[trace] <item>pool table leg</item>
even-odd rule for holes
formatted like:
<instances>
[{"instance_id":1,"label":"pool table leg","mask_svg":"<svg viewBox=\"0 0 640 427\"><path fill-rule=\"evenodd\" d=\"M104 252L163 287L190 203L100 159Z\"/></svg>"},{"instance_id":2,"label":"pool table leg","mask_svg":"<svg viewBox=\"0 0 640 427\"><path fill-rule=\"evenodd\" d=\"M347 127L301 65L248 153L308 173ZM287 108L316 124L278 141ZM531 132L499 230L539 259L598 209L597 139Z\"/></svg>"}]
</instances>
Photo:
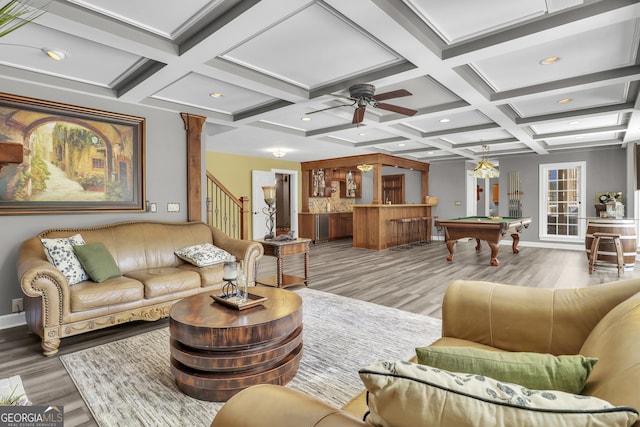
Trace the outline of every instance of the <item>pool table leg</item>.
<instances>
[{"instance_id":1,"label":"pool table leg","mask_svg":"<svg viewBox=\"0 0 640 427\"><path fill-rule=\"evenodd\" d=\"M491 254L490 265L493 266L498 266L499 264L497 257L499 250L499 244L496 242L487 242L491 249Z\"/></svg>"},{"instance_id":2,"label":"pool table leg","mask_svg":"<svg viewBox=\"0 0 640 427\"><path fill-rule=\"evenodd\" d=\"M479 251L481 248L481 240L476 238L476 244L477 242L475 249L477 251Z\"/></svg>"},{"instance_id":3,"label":"pool table leg","mask_svg":"<svg viewBox=\"0 0 640 427\"><path fill-rule=\"evenodd\" d=\"M512 234L511 236L513 240L512 245L512 249L513 253L518 254L519 254L519 251L517 247L519 242L519 234Z\"/></svg>"},{"instance_id":4,"label":"pool table leg","mask_svg":"<svg viewBox=\"0 0 640 427\"><path fill-rule=\"evenodd\" d=\"M447 246L447 248L450 254L446 257L446 260L450 262L453 261L454 257L454 246L456 242L456 240L447 240L446 244Z\"/></svg>"}]
</instances>

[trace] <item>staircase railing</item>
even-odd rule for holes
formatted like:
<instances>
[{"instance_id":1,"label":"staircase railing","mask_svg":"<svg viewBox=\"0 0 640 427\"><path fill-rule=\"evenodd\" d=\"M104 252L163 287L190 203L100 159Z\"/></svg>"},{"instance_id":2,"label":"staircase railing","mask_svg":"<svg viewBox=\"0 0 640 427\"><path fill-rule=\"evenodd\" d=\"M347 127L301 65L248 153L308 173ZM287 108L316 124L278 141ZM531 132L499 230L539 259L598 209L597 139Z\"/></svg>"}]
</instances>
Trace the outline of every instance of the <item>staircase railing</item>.
<instances>
[{"instance_id":1,"label":"staircase railing","mask_svg":"<svg viewBox=\"0 0 640 427\"><path fill-rule=\"evenodd\" d=\"M249 222L248 222L250 211L248 204L249 198L244 196L237 198L219 181L207 170L207 195L206 199L207 211L207 223L220 229L233 238L248 239L249 230L248 228Z\"/></svg>"}]
</instances>

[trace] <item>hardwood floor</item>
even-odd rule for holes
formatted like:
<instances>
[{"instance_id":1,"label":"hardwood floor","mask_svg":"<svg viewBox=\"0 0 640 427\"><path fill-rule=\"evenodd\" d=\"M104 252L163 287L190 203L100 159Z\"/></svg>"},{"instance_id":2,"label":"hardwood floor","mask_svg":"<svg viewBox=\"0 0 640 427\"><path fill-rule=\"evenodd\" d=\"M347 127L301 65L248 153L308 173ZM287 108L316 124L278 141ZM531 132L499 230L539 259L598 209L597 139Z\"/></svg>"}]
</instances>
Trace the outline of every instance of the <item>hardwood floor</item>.
<instances>
[{"instance_id":1,"label":"hardwood floor","mask_svg":"<svg viewBox=\"0 0 640 427\"><path fill-rule=\"evenodd\" d=\"M310 252L309 279L311 288L440 318L440 305L447 284L454 279L484 280L523 286L554 288L582 287L618 280L615 268L598 268L592 275L588 274L587 260L584 252L526 247L520 247L521 254L512 254L509 246L501 246L498 258L501 263L498 267L489 266L489 249L486 244L477 255L474 241L457 243L455 261L449 264L444 257L449 253L442 241L404 251L374 251L352 248L350 239L312 245ZM26 326L0 330L0 377L20 375L29 398L37 405L64 405L66 426L97 426L92 416L59 359L58 355L46 358L41 353L39 338L29 334ZM65 354L167 326L167 319L155 322L139 322L122 325L61 340L60 354ZM285 272L301 275L303 270L303 256L295 255L285 259ZM275 257L263 257L257 275L273 274L275 270ZM623 278L640 278L640 267L632 271L626 271Z\"/></svg>"}]
</instances>

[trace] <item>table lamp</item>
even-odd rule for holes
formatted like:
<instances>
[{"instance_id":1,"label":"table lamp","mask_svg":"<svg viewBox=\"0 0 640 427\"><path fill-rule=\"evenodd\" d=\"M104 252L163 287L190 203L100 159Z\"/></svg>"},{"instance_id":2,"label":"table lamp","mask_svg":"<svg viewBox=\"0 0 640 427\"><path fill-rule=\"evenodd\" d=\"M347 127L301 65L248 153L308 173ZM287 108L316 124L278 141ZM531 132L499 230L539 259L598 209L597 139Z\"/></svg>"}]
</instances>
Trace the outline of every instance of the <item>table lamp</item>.
<instances>
[{"instance_id":1,"label":"table lamp","mask_svg":"<svg viewBox=\"0 0 640 427\"><path fill-rule=\"evenodd\" d=\"M266 221L266 225L269 231L264 238L266 240L270 240L274 239L275 235L274 230L275 221L276 205L276 186L263 186L262 188L264 195L264 200L268 207L263 208L263 212L267 216Z\"/></svg>"}]
</instances>

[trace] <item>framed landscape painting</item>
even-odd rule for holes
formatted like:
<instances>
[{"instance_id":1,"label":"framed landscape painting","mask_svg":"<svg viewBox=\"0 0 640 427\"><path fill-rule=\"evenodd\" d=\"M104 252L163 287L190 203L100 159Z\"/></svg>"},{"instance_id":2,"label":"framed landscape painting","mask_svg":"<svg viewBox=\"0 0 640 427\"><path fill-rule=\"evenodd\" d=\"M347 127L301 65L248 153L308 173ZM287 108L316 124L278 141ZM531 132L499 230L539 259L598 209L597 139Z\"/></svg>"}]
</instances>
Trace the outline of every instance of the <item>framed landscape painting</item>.
<instances>
[{"instance_id":1,"label":"framed landscape painting","mask_svg":"<svg viewBox=\"0 0 640 427\"><path fill-rule=\"evenodd\" d=\"M0 214L19 214L121 211L145 211L144 155L145 118L131 116L0 93L0 151L13 152L22 148L22 162L0 163Z\"/></svg>"}]
</instances>

